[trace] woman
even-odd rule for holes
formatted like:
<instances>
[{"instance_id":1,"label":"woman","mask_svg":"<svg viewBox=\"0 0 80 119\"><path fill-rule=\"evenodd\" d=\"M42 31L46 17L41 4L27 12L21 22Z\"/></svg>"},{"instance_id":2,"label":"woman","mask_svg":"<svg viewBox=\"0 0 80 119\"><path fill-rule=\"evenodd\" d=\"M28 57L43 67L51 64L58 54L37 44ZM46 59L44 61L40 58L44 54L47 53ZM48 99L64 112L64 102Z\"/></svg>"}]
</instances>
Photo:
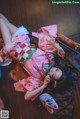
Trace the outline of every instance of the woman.
<instances>
[{"instance_id":1,"label":"woman","mask_svg":"<svg viewBox=\"0 0 80 119\"><path fill-rule=\"evenodd\" d=\"M30 39L28 35L29 33L23 26L19 28L18 28L10 23L7 19L6 17L1 14L0 15L0 28L4 42L4 46L3 51L4 53L8 53L11 57L19 62L28 73L29 73L30 77L28 77L25 81L25 79L20 82L26 89L27 91L25 95L25 99L28 100L32 99L31 98L37 94L38 94L43 91L44 88L46 87L50 80L50 77L52 77L56 80L60 79L60 78L62 75L62 71L58 68L54 67L49 71L48 75L44 78L45 80L43 81L43 76L45 72L48 68L53 61L54 63L54 56L56 52L62 58L64 58L65 54L64 50L63 50L51 35L47 30L43 29L40 30L43 30L35 33L32 33L32 35L37 37L39 38L39 45L38 43L39 48L36 49L30 45ZM31 81L34 86L32 87L28 87L29 85L26 84L29 83L30 83ZM1 61L3 60L0 57ZM37 36L36 35L37 33Z\"/></svg>"}]
</instances>

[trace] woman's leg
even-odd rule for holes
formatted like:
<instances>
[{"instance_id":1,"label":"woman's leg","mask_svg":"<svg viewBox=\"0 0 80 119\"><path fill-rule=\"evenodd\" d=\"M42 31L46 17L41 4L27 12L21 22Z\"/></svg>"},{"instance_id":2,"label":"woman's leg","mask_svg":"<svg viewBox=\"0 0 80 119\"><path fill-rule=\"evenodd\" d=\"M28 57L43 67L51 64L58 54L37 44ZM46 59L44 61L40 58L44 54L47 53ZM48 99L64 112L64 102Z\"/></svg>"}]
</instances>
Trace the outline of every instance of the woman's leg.
<instances>
[{"instance_id":1,"label":"woman's leg","mask_svg":"<svg viewBox=\"0 0 80 119\"><path fill-rule=\"evenodd\" d=\"M15 32L16 34L16 31L20 28L18 28L14 25L9 22L7 23L6 24L12 36Z\"/></svg>"},{"instance_id":2,"label":"woman's leg","mask_svg":"<svg viewBox=\"0 0 80 119\"><path fill-rule=\"evenodd\" d=\"M0 13L0 18L2 18L5 22L11 34L13 35L18 29L15 25L11 24L8 20L4 15Z\"/></svg>"},{"instance_id":3,"label":"woman's leg","mask_svg":"<svg viewBox=\"0 0 80 119\"><path fill-rule=\"evenodd\" d=\"M0 19L0 28L3 40L4 40L5 47L10 47L8 46L12 44L11 39L11 35L9 30L7 26L3 20L4 19Z\"/></svg>"},{"instance_id":4,"label":"woman's leg","mask_svg":"<svg viewBox=\"0 0 80 119\"><path fill-rule=\"evenodd\" d=\"M0 18L2 18L5 22L9 22L9 21L1 12L0 14Z\"/></svg>"}]
</instances>

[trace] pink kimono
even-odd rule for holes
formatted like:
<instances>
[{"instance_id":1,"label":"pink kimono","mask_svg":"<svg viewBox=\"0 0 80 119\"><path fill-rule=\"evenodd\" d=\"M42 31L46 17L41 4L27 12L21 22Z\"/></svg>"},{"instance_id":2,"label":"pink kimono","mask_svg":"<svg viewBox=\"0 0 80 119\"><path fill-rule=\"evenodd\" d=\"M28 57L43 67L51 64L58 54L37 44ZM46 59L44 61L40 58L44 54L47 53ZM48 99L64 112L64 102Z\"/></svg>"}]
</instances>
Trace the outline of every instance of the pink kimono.
<instances>
[{"instance_id":1,"label":"pink kimono","mask_svg":"<svg viewBox=\"0 0 80 119\"><path fill-rule=\"evenodd\" d=\"M29 73L30 77L26 78L28 79L23 79L15 84L14 85L16 90L21 91L28 91L26 90L30 91L33 90L37 88L42 84L41 80L44 72L49 66L53 61L54 63L54 55L56 52L56 50L51 43L45 40L46 38L50 38L55 41L55 38L53 37L56 37L57 29L57 25L53 25L49 26L43 27L37 32L32 32L32 36L37 37L39 40L38 48L36 49L32 47L31 48L30 42L30 38L29 38L25 29L23 26L19 28L19 29L15 35L14 33L13 40L12 38L14 45L14 47L10 50L9 55L18 61L22 64L24 69Z\"/></svg>"}]
</instances>

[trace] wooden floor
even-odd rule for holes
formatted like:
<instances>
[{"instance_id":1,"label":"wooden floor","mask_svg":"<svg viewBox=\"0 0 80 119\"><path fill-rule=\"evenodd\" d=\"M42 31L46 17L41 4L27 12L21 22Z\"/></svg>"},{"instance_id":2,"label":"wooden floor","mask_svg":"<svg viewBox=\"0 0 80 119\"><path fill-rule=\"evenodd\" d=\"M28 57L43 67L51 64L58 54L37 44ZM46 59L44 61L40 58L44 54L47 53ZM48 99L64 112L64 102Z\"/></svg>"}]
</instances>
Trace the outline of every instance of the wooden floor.
<instances>
[{"instance_id":1,"label":"wooden floor","mask_svg":"<svg viewBox=\"0 0 80 119\"><path fill-rule=\"evenodd\" d=\"M29 29L31 31L35 31L42 26L50 25L53 24L57 24L58 26L58 31L71 38L76 41L80 43L80 5L54 5L52 4L52 0L0 0L0 9L12 23L19 27L19 26L23 25ZM47 114L49 113L45 110L41 108L38 108L34 103L26 102L23 97L24 95L23 93L15 92L14 90L13 83L9 76L9 72L14 66L12 63L10 66L6 67L1 67L2 71L3 71L2 78L0 81L0 95L2 98L4 102L6 107L4 107L10 111L10 119L56 119L53 115ZM76 87L74 93L74 104L73 119L80 119L80 91L79 93L80 87L80 79L79 82ZM63 119L65 119L64 117Z\"/></svg>"}]
</instances>

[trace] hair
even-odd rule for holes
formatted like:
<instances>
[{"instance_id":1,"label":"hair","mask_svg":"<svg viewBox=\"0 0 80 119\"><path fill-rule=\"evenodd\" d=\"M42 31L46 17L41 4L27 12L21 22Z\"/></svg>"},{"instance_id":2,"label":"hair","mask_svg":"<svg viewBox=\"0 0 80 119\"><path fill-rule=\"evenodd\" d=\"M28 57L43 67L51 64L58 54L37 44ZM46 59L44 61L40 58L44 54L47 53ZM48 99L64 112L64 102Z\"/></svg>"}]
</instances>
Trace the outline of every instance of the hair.
<instances>
[{"instance_id":1,"label":"hair","mask_svg":"<svg viewBox=\"0 0 80 119\"><path fill-rule=\"evenodd\" d=\"M32 33L31 31L29 35L28 35L30 38L30 43L36 45L34 46L38 47L39 40L37 39L39 38L37 38L33 36L32 37Z\"/></svg>"},{"instance_id":2,"label":"hair","mask_svg":"<svg viewBox=\"0 0 80 119\"><path fill-rule=\"evenodd\" d=\"M77 80L79 77L78 73L77 72L73 67L73 66L69 64L69 61L68 63L66 59L61 60L63 59L60 59L57 55L57 59L56 62L55 67L57 67L62 70L62 77L61 75L60 79L57 80L55 78L51 77L52 78L50 83L49 86L53 93L56 93L54 92L58 93L62 93L67 90L69 90L74 86L76 85L77 81ZM56 80L56 87L54 88L53 84L55 80Z\"/></svg>"},{"instance_id":3,"label":"hair","mask_svg":"<svg viewBox=\"0 0 80 119\"><path fill-rule=\"evenodd\" d=\"M75 70L69 67L65 67L65 69L64 69L60 67L57 68L60 68L62 71L62 75L59 80L56 80L56 88L53 87L54 89L53 88L54 92L61 93L72 88L72 87L76 85L78 77L78 75L75 71ZM53 83L55 80L53 77L50 84L51 85L53 86Z\"/></svg>"}]
</instances>

